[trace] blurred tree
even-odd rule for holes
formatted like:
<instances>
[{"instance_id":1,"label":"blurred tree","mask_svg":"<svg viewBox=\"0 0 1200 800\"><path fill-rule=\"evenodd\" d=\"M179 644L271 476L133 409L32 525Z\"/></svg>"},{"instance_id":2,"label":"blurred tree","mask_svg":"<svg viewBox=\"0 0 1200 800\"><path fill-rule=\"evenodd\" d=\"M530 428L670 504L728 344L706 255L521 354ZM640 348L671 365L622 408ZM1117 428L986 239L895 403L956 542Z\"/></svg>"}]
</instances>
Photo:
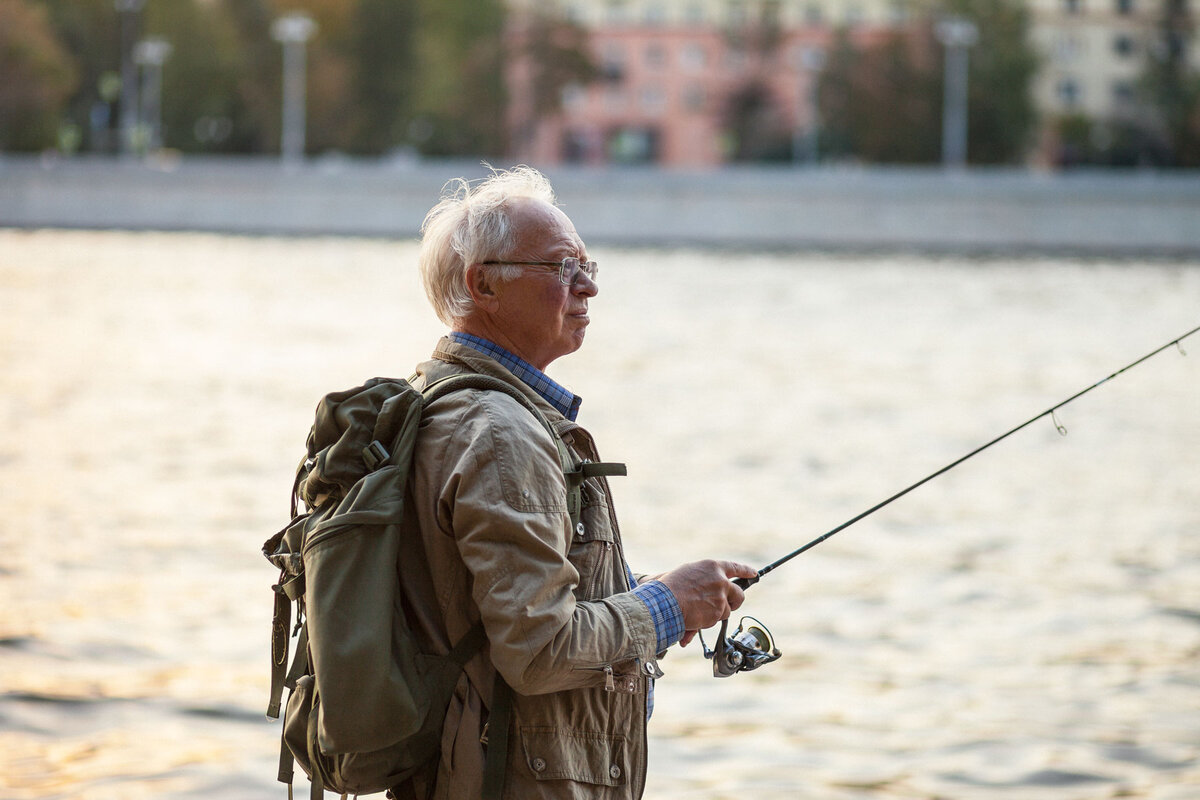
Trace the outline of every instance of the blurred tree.
<instances>
[{"instance_id":1,"label":"blurred tree","mask_svg":"<svg viewBox=\"0 0 1200 800\"><path fill-rule=\"evenodd\" d=\"M78 76L78 82L67 103L66 117L83 132L82 146L87 150L108 151L116 147L115 126L117 121L116 96L119 91L120 46L117 15L112 0L43 0L42 4L59 39L70 56Z\"/></svg>"},{"instance_id":2,"label":"blurred tree","mask_svg":"<svg viewBox=\"0 0 1200 800\"><path fill-rule=\"evenodd\" d=\"M1016 162L1025 157L1038 121L1031 93L1032 81L1039 67L1039 57L1029 42L1030 12L1027 5L1013 0L945 0L944 12L972 20L978 28L978 42L969 50L968 129L968 156L972 164L996 164Z\"/></svg>"},{"instance_id":3,"label":"blurred tree","mask_svg":"<svg viewBox=\"0 0 1200 800\"><path fill-rule=\"evenodd\" d=\"M242 95L244 61L237 30L231 17L218 5L187 0L155 0L145 6L145 35L161 37L171 45L172 50L163 70L162 103L165 146L191 152L238 152L255 149L260 141L258 126L249 111Z\"/></svg>"},{"instance_id":4,"label":"blurred tree","mask_svg":"<svg viewBox=\"0 0 1200 800\"><path fill-rule=\"evenodd\" d=\"M535 13L530 17L524 36L516 45L524 56L529 58L532 66L532 113L536 120L557 113L561 108L563 89L572 84L586 84L600 78L600 68L591 55L587 30L578 24L547 13Z\"/></svg>"},{"instance_id":5,"label":"blurred tree","mask_svg":"<svg viewBox=\"0 0 1200 800\"><path fill-rule=\"evenodd\" d=\"M510 130L510 144L519 151L529 147L536 136L539 122L562 112L564 91L568 86L580 87L600 78L601 69L591 55L587 30L580 25L539 8L510 11L505 37L509 90L507 114Z\"/></svg>"},{"instance_id":6,"label":"blurred tree","mask_svg":"<svg viewBox=\"0 0 1200 800\"><path fill-rule=\"evenodd\" d=\"M277 14L274 5L268 0L218 0L221 10L228 18L236 41L235 72L236 76L235 95L230 100L232 130L228 139L228 149L237 152L278 152L280 144L281 110L282 57L279 44L271 38L270 27Z\"/></svg>"},{"instance_id":7,"label":"blurred tree","mask_svg":"<svg viewBox=\"0 0 1200 800\"><path fill-rule=\"evenodd\" d=\"M780 0L758 0L742 5L731 6L725 20L724 38L730 50L745 66L745 77L737 82L722 101L721 138L728 143L726 157L734 161L779 161L791 158L792 135L780 101L771 88L770 76L780 68L777 62L783 40Z\"/></svg>"},{"instance_id":8,"label":"blurred tree","mask_svg":"<svg viewBox=\"0 0 1200 800\"><path fill-rule=\"evenodd\" d=\"M34 6L24 0L0 0L0 73L4 78L0 85L0 150L35 150L55 145L68 100L77 80L77 72L69 56L57 37L44 8Z\"/></svg>"},{"instance_id":9,"label":"blurred tree","mask_svg":"<svg viewBox=\"0 0 1200 800\"><path fill-rule=\"evenodd\" d=\"M927 24L913 29L889 33L867 45L855 46L845 31L840 32L821 77L818 98L823 124L824 152L835 158L854 158L883 163L934 163L940 155L941 107L941 79L933 57L936 45Z\"/></svg>"},{"instance_id":10,"label":"blurred tree","mask_svg":"<svg viewBox=\"0 0 1200 800\"><path fill-rule=\"evenodd\" d=\"M507 145L505 111L507 99L503 40L505 16L503 0L419 0L421 11L417 44L419 71L410 140L422 154L437 156L467 155L496 156L504 153Z\"/></svg>"},{"instance_id":11,"label":"blurred tree","mask_svg":"<svg viewBox=\"0 0 1200 800\"><path fill-rule=\"evenodd\" d=\"M354 55L352 85L357 112L355 116L350 149L364 153L383 153L404 145L408 140L408 130L415 102L418 62L417 41L420 18L417 3L392 0L359 0L351 25L350 48Z\"/></svg>"},{"instance_id":12,"label":"blurred tree","mask_svg":"<svg viewBox=\"0 0 1200 800\"><path fill-rule=\"evenodd\" d=\"M36 150L55 145L70 95L77 82L77 70L50 23L46 9L34 6L24 0L0 0L0 73L4 78L0 85L0 150Z\"/></svg>"},{"instance_id":13,"label":"blurred tree","mask_svg":"<svg viewBox=\"0 0 1200 800\"><path fill-rule=\"evenodd\" d=\"M727 157L734 161L782 161L791 159L792 135L781 113L781 106L766 83L761 79L753 78L737 86L724 101L722 131L728 142Z\"/></svg>"},{"instance_id":14,"label":"blurred tree","mask_svg":"<svg viewBox=\"0 0 1200 800\"><path fill-rule=\"evenodd\" d=\"M1150 48L1150 54L1140 82L1140 90L1150 113L1143 121L1143 135L1148 139L1156 139L1168 150L1167 162L1175 166L1200 167L1200 73L1193 69L1189 51L1192 45L1193 25L1186 0L1162 0L1162 15L1159 22L1157 39Z\"/></svg>"},{"instance_id":15,"label":"blurred tree","mask_svg":"<svg viewBox=\"0 0 1200 800\"><path fill-rule=\"evenodd\" d=\"M819 101L824 124L825 150L831 154L892 163L934 163L940 158L944 50L932 35L933 21L929 20L858 45L844 32L840 33L820 82ZM940 14L952 14L976 22L980 40L969 50L968 160L976 164L1012 163L1021 160L1028 149L1037 119L1029 88L1039 63L1028 39L1029 13L1013 0L947 0Z\"/></svg>"}]
</instances>

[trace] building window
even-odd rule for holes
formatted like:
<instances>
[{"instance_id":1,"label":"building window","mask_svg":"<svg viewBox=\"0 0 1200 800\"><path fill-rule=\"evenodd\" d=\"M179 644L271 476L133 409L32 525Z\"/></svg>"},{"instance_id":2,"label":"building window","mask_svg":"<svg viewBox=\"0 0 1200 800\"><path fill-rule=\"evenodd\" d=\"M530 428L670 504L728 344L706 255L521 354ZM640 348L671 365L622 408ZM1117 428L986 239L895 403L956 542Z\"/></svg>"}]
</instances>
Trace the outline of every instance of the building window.
<instances>
[{"instance_id":1,"label":"building window","mask_svg":"<svg viewBox=\"0 0 1200 800\"><path fill-rule=\"evenodd\" d=\"M823 23L824 19L824 14L821 5L817 2L807 2L804 8L804 19L807 24L812 25L819 25Z\"/></svg>"},{"instance_id":2,"label":"building window","mask_svg":"<svg viewBox=\"0 0 1200 800\"><path fill-rule=\"evenodd\" d=\"M707 53L703 45L692 43L683 47L680 53L680 63L686 70L693 71L698 71L703 69L707 64Z\"/></svg>"},{"instance_id":3,"label":"building window","mask_svg":"<svg viewBox=\"0 0 1200 800\"><path fill-rule=\"evenodd\" d=\"M587 95L586 89L578 83L569 83L561 90L561 101L564 111L571 113L576 113L580 112L585 108Z\"/></svg>"},{"instance_id":4,"label":"building window","mask_svg":"<svg viewBox=\"0 0 1200 800\"><path fill-rule=\"evenodd\" d=\"M579 2L570 2L565 6L564 14L567 21L577 24L584 24L586 15Z\"/></svg>"},{"instance_id":5,"label":"building window","mask_svg":"<svg viewBox=\"0 0 1200 800\"><path fill-rule=\"evenodd\" d=\"M1133 11L1133 0L1115 0L1116 10L1119 15L1130 15Z\"/></svg>"},{"instance_id":6,"label":"building window","mask_svg":"<svg viewBox=\"0 0 1200 800\"><path fill-rule=\"evenodd\" d=\"M624 79L625 69L625 51L620 45L611 44L605 48L601 58L601 73L604 80L610 83L619 83Z\"/></svg>"},{"instance_id":7,"label":"building window","mask_svg":"<svg viewBox=\"0 0 1200 800\"><path fill-rule=\"evenodd\" d=\"M1073 15L1078 14L1082 11L1082 0L1064 0L1064 7L1065 13Z\"/></svg>"},{"instance_id":8,"label":"building window","mask_svg":"<svg viewBox=\"0 0 1200 800\"><path fill-rule=\"evenodd\" d=\"M704 86L700 84L692 84L683 89L682 100L682 105L688 111L696 112L704 109L706 97Z\"/></svg>"},{"instance_id":9,"label":"building window","mask_svg":"<svg viewBox=\"0 0 1200 800\"><path fill-rule=\"evenodd\" d=\"M1133 55L1135 51L1135 43L1133 37L1127 34L1118 34L1113 41L1113 48L1115 53L1121 57L1129 57Z\"/></svg>"},{"instance_id":10,"label":"building window","mask_svg":"<svg viewBox=\"0 0 1200 800\"><path fill-rule=\"evenodd\" d=\"M652 114L656 114L660 113L665 109L666 103L666 97L662 87L655 85L643 87L640 94L640 104L643 111Z\"/></svg>"},{"instance_id":11,"label":"building window","mask_svg":"<svg viewBox=\"0 0 1200 800\"><path fill-rule=\"evenodd\" d=\"M655 2L647 5L644 14L644 18L647 25L656 26L660 26L666 22L666 11L662 3Z\"/></svg>"},{"instance_id":12,"label":"building window","mask_svg":"<svg viewBox=\"0 0 1200 800\"><path fill-rule=\"evenodd\" d=\"M666 52L661 43L653 42L646 46L644 53L645 64L652 69L661 69L666 63Z\"/></svg>"},{"instance_id":13,"label":"building window","mask_svg":"<svg viewBox=\"0 0 1200 800\"><path fill-rule=\"evenodd\" d=\"M606 11L607 22L612 25L623 25L629 21L629 10L625 0L608 0L607 13Z\"/></svg>"},{"instance_id":14,"label":"building window","mask_svg":"<svg viewBox=\"0 0 1200 800\"><path fill-rule=\"evenodd\" d=\"M1134 100L1135 94L1134 86L1128 81L1115 81L1112 86L1112 95L1114 103L1119 106L1128 106L1132 104Z\"/></svg>"},{"instance_id":15,"label":"building window","mask_svg":"<svg viewBox=\"0 0 1200 800\"><path fill-rule=\"evenodd\" d=\"M1060 103L1067 109L1074 109L1079 105L1081 97L1081 92L1078 83L1072 78L1063 78L1058 83L1056 89L1056 93Z\"/></svg>"},{"instance_id":16,"label":"building window","mask_svg":"<svg viewBox=\"0 0 1200 800\"><path fill-rule=\"evenodd\" d=\"M748 20L747 13L740 0L730 0L727 5L726 12L726 22L729 27L734 28L739 28L746 24Z\"/></svg>"},{"instance_id":17,"label":"building window","mask_svg":"<svg viewBox=\"0 0 1200 800\"><path fill-rule=\"evenodd\" d=\"M1053 50L1055 60L1061 63L1068 63L1078 58L1081 54L1083 50L1083 42L1078 36L1071 34L1068 34L1057 37L1054 43Z\"/></svg>"},{"instance_id":18,"label":"building window","mask_svg":"<svg viewBox=\"0 0 1200 800\"><path fill-rule=\"evenodd\" d=\"M617 112L624 111L627 105L627 96L624 90L615 87L607 90L604 95L604 99L605 109L609 112Z\"/></svg>"},{"instance_id":19,"label":"building window","mask_svg":"<svg viewBox=\"0 0 1200 800\"><path fill-rule=\"evenodd\" d=\"M683 16L684 21L689 24L699 24L704 22L705 18L703 5L699 2L689 2L685 9Z\"/></svg>"}]
</instances>

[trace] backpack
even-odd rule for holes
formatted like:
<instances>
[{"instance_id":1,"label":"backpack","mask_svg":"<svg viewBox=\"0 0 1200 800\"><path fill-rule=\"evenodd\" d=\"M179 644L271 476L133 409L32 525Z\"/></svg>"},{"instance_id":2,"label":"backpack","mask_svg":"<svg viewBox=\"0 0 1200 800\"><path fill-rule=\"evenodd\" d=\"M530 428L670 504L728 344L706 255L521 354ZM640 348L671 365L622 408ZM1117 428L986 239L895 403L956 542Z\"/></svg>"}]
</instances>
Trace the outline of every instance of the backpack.
<instances>
[{"instance_id":1,"label":"backpack","mask_svg":"<svg viewBox=\"0 0 1200 800\"><path fill-rule=\"evenodd\" d=\"M504 380L469 372L436 381L419 392L404 380L374 378L353 389L326 395L319 404L292 490L290 523L264 543L263 554L278 568L271 639L272 677L268 717L279 718L283 688L287 688L278 779L291 787L294 761L310 776L312 800L322 798L325 789L353 795L388 791L392 797L413 796L411 778L436 771L445 712L463 667L487 642L482 623L477 623L445 656L422 652L405 616L398 584L410 570L427 570L426 564L399 564L401 538L417 532L403 530L405 490L423 408L452 392L469 388L503 391L526 407L553 436L564 470L572 528L579 522L582 480L593 475L625 475L624 464L576 463L552 425L526 396ZM489 737L484 779L484 798L498 797L503 785L511 691L497 673L488 727ZM295 658L287 668L291 637L296 637ZM293 627L292 604L298 609Z\"/></svg>"}]
</instances>

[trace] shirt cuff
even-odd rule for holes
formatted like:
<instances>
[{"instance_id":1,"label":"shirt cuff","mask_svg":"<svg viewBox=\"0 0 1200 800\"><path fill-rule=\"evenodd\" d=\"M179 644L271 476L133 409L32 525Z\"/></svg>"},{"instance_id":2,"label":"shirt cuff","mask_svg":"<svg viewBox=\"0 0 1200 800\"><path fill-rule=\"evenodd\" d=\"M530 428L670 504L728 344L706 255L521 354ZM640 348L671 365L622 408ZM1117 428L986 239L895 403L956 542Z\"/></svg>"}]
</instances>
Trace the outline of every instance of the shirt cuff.
<instances>
[{"instance_id":1,"label":"shirt cuff","mask_svg":"<svg viewBox=\"0 0 1200 800\"><path fill-rule=\"evenodd\" d=\"M684 633L683 614L677 600L669 588L660 581L652 580L638 585L632 589L632 593L647 607L653 621L657 638L656 652L661 653L681 639Z\"/></svg>"}]
</instances>

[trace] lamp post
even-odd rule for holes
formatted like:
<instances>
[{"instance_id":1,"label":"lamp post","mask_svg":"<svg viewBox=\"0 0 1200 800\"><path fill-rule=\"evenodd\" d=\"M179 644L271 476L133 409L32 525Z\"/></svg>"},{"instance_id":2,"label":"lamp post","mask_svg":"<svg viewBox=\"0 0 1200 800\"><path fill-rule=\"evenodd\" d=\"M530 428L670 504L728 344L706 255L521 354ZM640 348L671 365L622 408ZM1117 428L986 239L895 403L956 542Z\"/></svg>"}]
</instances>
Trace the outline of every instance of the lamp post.
<instances>
[{"instance_id":1,"label":"lamp post","mask_svg":"<svg viewBox=\"0 0 1200 800\"><path fill-rule=\"evenodd\" d=\"M127 155L133 152L138 124L138 92L137 69L133 59L133 49L137 34L140 13L145 5L145 0L114 0L114 6L120 17L120 33L121 63L120 67L119 146L120 152Z\"/></svg>"},{"instance_id":2,"label":"lamp post","mask_svg":"<svg viewBox=\"0 0 1200 800\"><path fill-rule=\"evenodd\" d=\"M974 22L958 17L947 17L937 22L936 35L945 48L942 147L943 167L959 170L965 166L967 153L968 58L968 49L978 41L978 30Z\"/></svg>"},{"instance_id":3,"label":"lamp post","mask_svg":"<svg viewBox=\"0 0 1200 800\"><path fill-rule=\"evenodd\" d=\"M281 156L284 164L294 164L303 159L305 145L306 42L316 31L316 24L309 16L299 13L292 13L276 19L271 28L272 37L283 45L283 96L282 111Z\"/></svg>"},{"instance_id":4,"label":"lamp post","mask_svg":"<svg viewBox=\"0 0 1200 800\"><path fill-rule=\"evenodd\" d=\"M809 114L808 125L804 133L804 150L807 163L815 165L819 158L819 139L820 117L818 94L819 83L818 77L825 64L825 51L819 47L804 47L800 54L800 63L807 75L806 90L806 101ZM800 153L800 137L799 126L797 126L797 145L796 152Z\"/></svg>"},{"instance_id":5,"label":"lamp post","mask_svg":"<svg viewBox=\"0 0 1200 800\"><path fill-rule=\"evenodd\" d=\"M164 39L157 37L152 37L140 41L133 50L133 60L143 68L143 74L141 100L141 124L147 128L147 150L152 152L162 148L162 121L161 106L162 84L162 66L172 52L172 45Z\"/></svg>"}]
</instances>

